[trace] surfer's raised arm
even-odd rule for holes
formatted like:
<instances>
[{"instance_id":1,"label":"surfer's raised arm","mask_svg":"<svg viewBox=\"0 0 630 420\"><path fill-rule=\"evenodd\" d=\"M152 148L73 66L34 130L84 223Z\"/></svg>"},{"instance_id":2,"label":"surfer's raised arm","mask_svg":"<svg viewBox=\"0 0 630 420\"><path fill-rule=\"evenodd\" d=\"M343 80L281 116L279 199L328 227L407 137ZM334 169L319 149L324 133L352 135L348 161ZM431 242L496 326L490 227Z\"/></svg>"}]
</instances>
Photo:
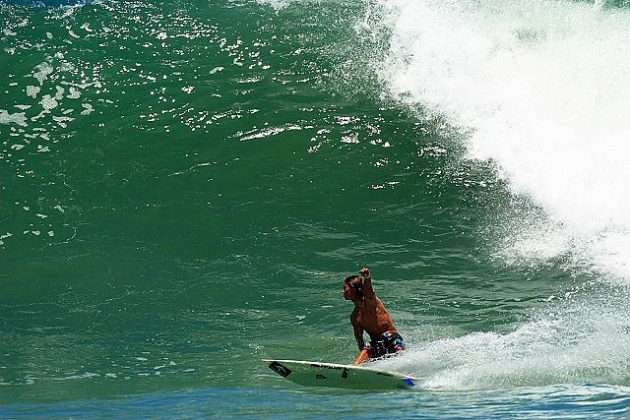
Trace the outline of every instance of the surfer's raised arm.
<instances>
[{"instance_id":1,"label":"surfer's raised arm","mask_svg":"<svg viewBox=\"0 0 630 420\"><path fill-rule=\"evenodd\" d=\"M372 279L371 274L368 268L366 267L361 269L360 274L362 281L364 292L364 296L369 299L375 298L375 293L372 286Z\"/></svg>"}]
</instances>

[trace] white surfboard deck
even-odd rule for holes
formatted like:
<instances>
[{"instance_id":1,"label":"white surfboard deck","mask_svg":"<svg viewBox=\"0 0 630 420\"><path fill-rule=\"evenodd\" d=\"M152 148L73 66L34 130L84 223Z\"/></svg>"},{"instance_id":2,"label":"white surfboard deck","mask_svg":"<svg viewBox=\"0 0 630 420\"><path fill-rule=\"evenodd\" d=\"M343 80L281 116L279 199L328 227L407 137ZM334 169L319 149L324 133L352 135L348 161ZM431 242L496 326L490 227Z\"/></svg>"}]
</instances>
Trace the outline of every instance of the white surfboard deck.
<instances>
[{"instance_id":1,"label":"white surfboard deck","mask_svg":"<svg viewBox=\"0 0 630 420\"><path fill-rule=\"evenodd\" d=\"M413 378L399 373L389 372L353 365L346 365L318 362L290 360L277 360L263 359L270 369L289 380L302 385L353 389L376 390L410 389L415 387L417 380Z\"/></svg>"}]
</instances>

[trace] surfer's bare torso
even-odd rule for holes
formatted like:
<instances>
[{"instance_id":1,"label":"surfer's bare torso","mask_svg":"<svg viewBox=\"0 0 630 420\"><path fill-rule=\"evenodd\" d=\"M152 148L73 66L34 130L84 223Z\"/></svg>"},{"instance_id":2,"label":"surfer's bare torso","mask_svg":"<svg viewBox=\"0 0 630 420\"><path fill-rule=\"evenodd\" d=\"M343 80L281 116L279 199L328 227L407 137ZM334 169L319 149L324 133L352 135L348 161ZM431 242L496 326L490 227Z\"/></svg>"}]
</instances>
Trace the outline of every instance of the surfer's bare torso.
<instances>
[{"instance_id":1,"label":"surfer's bare torso","mask_svg":"<svg viewBox=\"0 0 630 420\"><path fill-rule=\"evenodd\" d=\"M365 297L362 302L355 304L355 307L349 318L354 329L355 337L361 350L365 346L363 335L364 330L370 336L371 340L377 340L384 332L396 333L397 329L393 322L389 313L385 308L383 304L373 292L368 293L366 288Z\"/></svg>"}]
</instances>

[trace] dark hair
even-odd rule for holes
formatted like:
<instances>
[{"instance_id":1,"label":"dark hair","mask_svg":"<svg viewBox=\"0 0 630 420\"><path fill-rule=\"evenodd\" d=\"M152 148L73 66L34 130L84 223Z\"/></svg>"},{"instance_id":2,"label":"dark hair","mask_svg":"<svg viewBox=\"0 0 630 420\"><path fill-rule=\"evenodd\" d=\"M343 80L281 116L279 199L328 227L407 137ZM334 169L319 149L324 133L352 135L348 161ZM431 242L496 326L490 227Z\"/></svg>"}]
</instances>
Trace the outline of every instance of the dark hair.
<instances>
[{"instance_id":1,"label":"dark hair","mask_svg":"<svg viewBox=\"0 0 630 420\"><path fill-rule=\"evenodd\" d=\"M345 279L344 283L347 284L353 288L362 296L364 295L363 279L356 275L352 275L354 276L350 276Z\"/></svg>"}]
</instances>

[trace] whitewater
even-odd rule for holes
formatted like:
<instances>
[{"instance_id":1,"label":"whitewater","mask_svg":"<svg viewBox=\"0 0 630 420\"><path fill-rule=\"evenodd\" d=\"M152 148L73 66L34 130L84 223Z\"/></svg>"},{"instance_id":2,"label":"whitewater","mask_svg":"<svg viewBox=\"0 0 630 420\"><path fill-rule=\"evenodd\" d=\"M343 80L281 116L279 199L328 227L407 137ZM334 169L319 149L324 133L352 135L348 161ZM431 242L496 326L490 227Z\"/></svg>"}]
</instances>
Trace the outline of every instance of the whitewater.
<instances>
[{"instance_id":1,"label":"whitewater","mask_svg":"<svg viewBox=\"0 0 630 420\"><path fill-rule=\"evenodd\" d=\"M546 211L547 221L532 224L536 232L514 232L513 251L523 254L547 247L554 247L542 254L551 259L567 252L601 273L604 281L627 285L630 280L630 179L630 125L625 106L630 99L630 12L620 9L604 9L601 4L593 5L561 1L443 1L437 2L393 1L384 3L385 23L392 31L391 47L385 65L379 69L388 93L413 106L426 118L437 115L445 116L452 125L465 132L470 158L494 161L515 192L526 195Z\"/></svg>"},{"instance_id":2,"label":"whitewater","mask_svg":"<svg viewBox=\"0 0 630 420\"><path fill-rule=\"evenodd\" d=\"M489 228L491 253L498 264L526 268L558 263L578 281L565 287L564 295L548 297L549 307L532 311L530 318L507 332L480 332L457 338L427 342L413 353L413 361L386 362L426 378L425 386L450 389L471 388L495 388L502 385L520 386L604 380L626 384L628 376L627 350L630 344L628 285L630 281L630 124L626 109L630 99L630 12L600 3L590 4L565 1L416 1L394 0L373 5L383 17L368 30L392 32L385 62L373 65L383 83L385 93L409 107L423 121L445 118L449 127L445 134L465 143L466 159L492 163L498 176L506 180L513 194L527 199L526 211L505 211L499 222Z\"/></svg>"}]
</instances>

